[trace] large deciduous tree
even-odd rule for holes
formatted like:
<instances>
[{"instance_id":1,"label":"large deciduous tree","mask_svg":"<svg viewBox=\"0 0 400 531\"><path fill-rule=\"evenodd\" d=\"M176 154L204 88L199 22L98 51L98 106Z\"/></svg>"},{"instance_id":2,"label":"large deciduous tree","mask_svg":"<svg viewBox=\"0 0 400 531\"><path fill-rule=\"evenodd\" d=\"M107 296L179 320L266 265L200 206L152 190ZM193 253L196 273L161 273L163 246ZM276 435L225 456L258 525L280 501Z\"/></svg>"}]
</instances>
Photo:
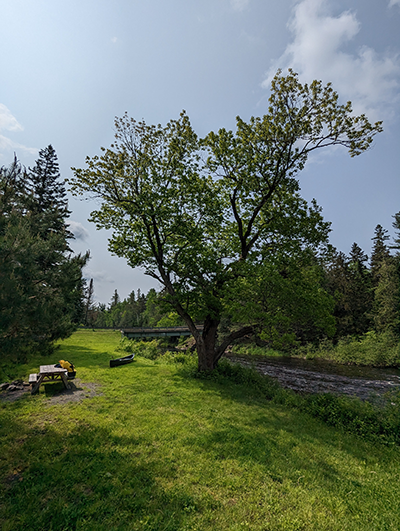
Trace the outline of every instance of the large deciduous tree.
<instances>
[{"instance_id":1,"label":"large deciduous tree","mask_svg":"<svg viewBox=\"0 0 400 531\"><path fill-rule=\"evenodd\" d=\"M252 322L259 333L259 339L271 347L281 350L291 349L295 345L319 340L325 337L332 337L335 332L335 319L333 315L334 300L324 288L324 271L319 261L310 251L289 256L283 256L279 254L250 269L246 276L227 286L225 301L227 312L232 322Z\"/></svg>"},{"instance_id":2,"label":"large deciduous tree","mask_svg":"<svg viewBox=\"0 0 400 531\"><path fill-rule=\"evenodd\" d=\"M369 147L375 134L381 131L381 123L371 125L364 115L353 116L350 102L342 106L331 86L315 81L310 85L302 85L294 72L290 71L286 77L279 71L273 80L267 115L260 118L251 118L248 123L238 117L236 132L222 129L199 141L184 111L178 120L171 120L165 127L148 125L125 116L115 121L116 141L109 149L102 148L102 155L86 159L87 168L74 170L74 178L69 181L74 194L91 194L100 200L100 207L92 212L91 219L98 228L113 229L108 248L114 253L125 258L132 267L139 266L163 285L167 300L188 326L195 338L200 370L213 370L228 344L252 330L251 323L233 332L218 344L217 331L222 315L226 290L262 262L275 253L290 253L292 248L315 248L328 237L329 225L323 222L319 208L314 204L308 206L299 194L298 172L303 169L310 153L324 147L339 145L348 149L351 156L359 155ZM200 333L195 324L198 320L204 323L204 329Z\"/></svg>"}]
</instances>

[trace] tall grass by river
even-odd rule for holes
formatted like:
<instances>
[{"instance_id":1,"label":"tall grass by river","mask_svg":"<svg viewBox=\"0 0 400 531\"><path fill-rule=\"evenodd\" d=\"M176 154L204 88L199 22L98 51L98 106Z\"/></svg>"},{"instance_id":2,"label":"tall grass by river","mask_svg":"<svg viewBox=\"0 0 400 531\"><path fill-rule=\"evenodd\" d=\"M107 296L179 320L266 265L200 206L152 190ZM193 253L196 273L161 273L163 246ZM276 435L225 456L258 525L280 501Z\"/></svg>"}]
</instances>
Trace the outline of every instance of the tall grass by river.
<instances>
[{"instance_id":1,"label":"tall grass by river","mask_svg":"<svg viewBox=\"0 0 400 531\"><path fill-rule=\"evenodd\" d=\"M155 360L139 358L132 364L110 369L108 362L120 340L118 332L79 331L62 343L52 362L61 358L73 361L77 367L78 385L88 395L78 402L55 402L54 395L58 384L45 384L36 396L26 395L14 402L0 402L0 523L3 530L71 530L98 531L249 530L400 530L400 451L398 446L366 441L325 424L306 413L274 400L267 400L262 386L224 374L210 379L192 378L190 364L174 363L172 357ZM44 360L38 356L19 369L21 377L37 370ZM92 396L90 384L97 384L96 396Z\"/></svg>"},{"instance_id":2,"label":"tall grass by river","mask_svg":"<svg viewBox=\"0 0 400 531\"><path fill-rule=\"evenodd\" d=\"M395 335L389 332L378 334L372 331L360 337L348 337L340 339L336 344L328 340L323 341L318 345L309 344L305 346L294 348L287 355L302 357L308 359L322 359L342 364L350 364L362 366L383 367L400 367L400 341ZM251 344L243 344L234 347L234 353L253 356L281 356L283 353L269 348L261 347Z\"/></svg>"}]
</instances>

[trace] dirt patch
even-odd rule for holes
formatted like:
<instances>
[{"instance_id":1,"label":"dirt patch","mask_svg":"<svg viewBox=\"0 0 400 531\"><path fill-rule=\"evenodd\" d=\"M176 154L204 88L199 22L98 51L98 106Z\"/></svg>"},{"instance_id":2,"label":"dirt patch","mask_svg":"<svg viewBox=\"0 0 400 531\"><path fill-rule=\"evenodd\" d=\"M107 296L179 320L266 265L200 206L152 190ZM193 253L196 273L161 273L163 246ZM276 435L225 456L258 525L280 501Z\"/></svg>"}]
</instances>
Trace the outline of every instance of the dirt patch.
<instances>
[{"instance_id":1,"label":"dirt patch","mask_svg":"<svg viewBox=\"0 0 400 531\"><path fill-rule=\"evenodd\" d=\"M102 395L99 384L95 383L82 382L79 378L77 378L69 382L71 389L67 390L60 382L45 383L41 385L41 391L44 387L45 394L49 404L60 404L70 402L79 402L87 398L91 398ZM8 388L0 392L0 402L14 402L32 391L30 385L22 385L17 389L10 389Z\"/></svg>"},{"instance_id":2,"label":"dirt patch","mask_svg":"<svg viewBox=\"0 0 400 531\"><path fill-rule=\"evenodd\" d=\"M46 395L50 404L60 404L68 402L79 402L87 398L92 398L96 396L102 396L102 392L99 392L100 385L96 383L83 382L77 378L74 380L69 382L72 389L58 388L53 392L47 388L55 384L45 384Z\"/></svg>"},{"instance_id":3,"label":"dirt patch","mask_svg":"<svg viewBox=\"0 0 400 531\"><path fill-rule=\"evenodd\" d=\"M4 383L6 384L1 384L2 389L0 391L0 402L13 402L19 399L24 395L31 390L31 386L27 383L22 382L22 381L15 381L10 384Z\"/></svg>"}]
</instances>

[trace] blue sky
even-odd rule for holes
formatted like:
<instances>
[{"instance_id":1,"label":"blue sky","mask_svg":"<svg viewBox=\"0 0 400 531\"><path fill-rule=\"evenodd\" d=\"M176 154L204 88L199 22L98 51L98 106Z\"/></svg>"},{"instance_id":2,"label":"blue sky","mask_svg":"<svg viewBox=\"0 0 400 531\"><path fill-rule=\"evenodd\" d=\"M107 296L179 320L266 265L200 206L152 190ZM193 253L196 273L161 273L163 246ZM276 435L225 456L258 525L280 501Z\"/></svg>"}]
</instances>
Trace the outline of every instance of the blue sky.
<instances>
[{"instance_id":1,"label":"blue sky","mask_svg":"<svg viewBox=\"0 0 400 531\"><path fill-rule=\"evenodd\" d=\"M86 156L98 154L101 146L109 146L113 139L113 120L127 111L134 119L164 124L185 109L197 133L202 136L221 127L234 128L237 114L244 119L266 113L270 79L277 70L292 67L306 83L316 79L332 82L342 101L352 100L356 113L365 112L371 120L384 120L384 130L368 153L352 159L342 149L332 149L313 156L299 178L304 198L317 198L327 220L332 222L331 243L347 254L354 240L369 254L375 226L380 223L392 233L392 217L400 208L400 0L180 0L14 0L0 0L2 31L0 46L0 165L9 165L15 152L23 164L32 166L40 148L52 144L58 155L62 177L71 176L71 167L84 167ZM93 279L97 301L108 302L116 288L123 298L138 288L145 292L157 285L140 271L130 269L123 259L111 256L107 249L107 232L96 230L87 220L94 203L70 198L71 225L76 237L72 247L77 253L90 249L92 257L84 273Z\"/></svg>"}]
</instances>

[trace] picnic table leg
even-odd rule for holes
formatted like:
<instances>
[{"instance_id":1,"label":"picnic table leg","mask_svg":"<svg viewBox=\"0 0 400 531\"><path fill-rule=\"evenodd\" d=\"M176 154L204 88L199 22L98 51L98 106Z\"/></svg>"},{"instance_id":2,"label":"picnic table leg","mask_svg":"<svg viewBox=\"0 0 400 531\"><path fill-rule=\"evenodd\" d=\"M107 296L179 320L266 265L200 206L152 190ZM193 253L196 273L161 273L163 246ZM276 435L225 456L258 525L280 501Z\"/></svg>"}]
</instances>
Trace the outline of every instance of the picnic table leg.
<instances>
[{"instance_id":1,"label":"picnic table leg","mask_svg":"<svg viewBox=\"0 0 400 531\"><path fill-rule=\"evenodd\" d=\"M31 394L35 394L38 390L40 386L43 381L44 377L44 375L39 375L39 377L36 382L32 387Z\"/></svg>"},{"instance_id":2,"label":"picnic table leg","mask_svg":"<svg viewBox=\"0 0 400 531\"><path fill-rule=\"evenodd\" d=\"M63 382L66 389L71 389L71 387L68 381L67 374L65 373L61 373L61 378Z\"/></svg>"}]
</instances>

